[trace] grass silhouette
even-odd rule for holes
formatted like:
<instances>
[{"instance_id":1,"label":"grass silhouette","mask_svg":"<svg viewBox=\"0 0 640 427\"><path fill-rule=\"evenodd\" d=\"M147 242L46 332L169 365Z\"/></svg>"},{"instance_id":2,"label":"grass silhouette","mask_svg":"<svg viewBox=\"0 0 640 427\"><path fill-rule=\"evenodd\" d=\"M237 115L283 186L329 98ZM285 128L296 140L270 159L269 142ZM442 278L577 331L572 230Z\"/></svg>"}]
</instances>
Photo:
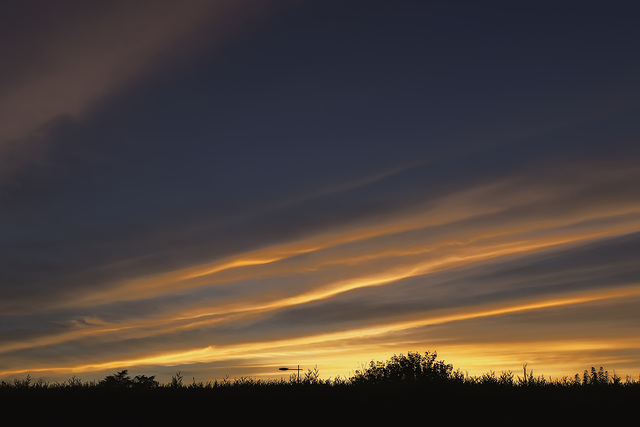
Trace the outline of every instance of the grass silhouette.
<instances>
[{"instance_id":1,"label":"grass silhouette","mask_svg":"<svg viewBox=\"0 0 640 427\"><path fill-rule=\"evenodd\" d=\"M579 375L557 379L536 376L524 365L522 376L509 371L498 374L491 372L478 376L470 376L437 359L436 352L411 352L394 356L383 362L372 361L349 378L321 379L317 368L308 371L298 380L294 374L288 379L268 380L245 377L204 382L185 382L178 371L167 384L158 383L153 376L138 375L132 378L127 369L97 381L84 382L75 377L63 382L48 383L40 379L35 381L30 377L0 382L0 400L6 418L8 414L19 415L23 425L67 425L75 423L86 425L208 424L225 423L243 424L274 419L281 424L293 424L323 422L334 424L393 423L400 421L431 420L501 424L533 425L553 421L573 424L579 422L638 423L639 418L636 406L640 400L640 381L628 377L623 379L600 368L592 368ZM25 412L19 411L20 406L30 408Z\"/></svg>"}]
</instances>

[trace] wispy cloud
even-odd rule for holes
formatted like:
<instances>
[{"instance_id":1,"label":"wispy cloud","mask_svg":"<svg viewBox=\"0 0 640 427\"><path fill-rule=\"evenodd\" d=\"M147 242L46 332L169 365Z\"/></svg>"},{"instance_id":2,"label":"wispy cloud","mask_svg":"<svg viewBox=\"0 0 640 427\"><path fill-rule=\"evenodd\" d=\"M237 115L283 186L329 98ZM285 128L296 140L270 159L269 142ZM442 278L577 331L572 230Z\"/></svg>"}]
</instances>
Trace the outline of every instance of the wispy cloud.
<instances>
[{"instance_id":1,"label":"wispy cloud","mask_svg":"<svg viewBox=\"0 0 640 427\"><path fill-rule=\"evenodd\" d=\"M455 357L465 332L446 338L416 333L420 328L448 325L473 329L475 320L525 313L538 313L639 296L640 271L630 258L639 242L640 210L632 183L637 181L635 167L618 164L582 165L572 170L570 180L558 180L567 170L514 174L497 181L481 183L416 204L414 209L334 230L191 267L119 281L64 300L43 301L36 295L26 304L42 314L36 328L29 332L28 322L19 336L7 328L1 350L7 374L25 370L25 360L32 360L29 369L57 369L77 372L154 364L166 365L219 362L226 357L239 358L285 350L311 348L320 342L341 347L350 340L380 339L398 333L411 333L422 347L438 343ZM48 351L56 349L72 360L79 357L76 363L57 363ZM26 313L6 314L13 324L27 321ZM631 335L623 334L610 345L627 346ZM488 339L501 343L503 332L496 326ZM521 339L527 341L544 339L537 332ZM94 362L82 364L90 353ZM43 321L52 327L42 329Z\"/></svg>"},{"instance_id":2,"label":"wispy cloud","mask_svg":"<svg viewBox=\"0 0 640 427\"><path fill-rule=\"evenodd\" d=\"M203 47L222 42L268 6L266 2L184 1L163 0L159 1L100 1L88 3L44 2L17 4L7 10L6 42L2 46L3 67L0 97L0 151L3 175L20 164L38 157L40 152L34 145L36 140L46 137L46 133L57 119L79 119L106 98L125 88L134 80L142 77L149 68L167 64L169 59L186 59Z\"/></svg>"}]
</instances>

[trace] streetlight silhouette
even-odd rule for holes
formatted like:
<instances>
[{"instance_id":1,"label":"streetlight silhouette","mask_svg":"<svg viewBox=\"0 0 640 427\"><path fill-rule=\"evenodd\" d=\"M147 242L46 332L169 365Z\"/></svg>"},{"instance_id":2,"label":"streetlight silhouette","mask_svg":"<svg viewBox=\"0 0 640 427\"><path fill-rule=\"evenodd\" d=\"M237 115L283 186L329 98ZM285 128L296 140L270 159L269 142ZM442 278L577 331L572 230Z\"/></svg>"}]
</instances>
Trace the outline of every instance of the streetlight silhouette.
<instances>
[{"instance_id":1,"label":"streetlight silhouette","mask_svg":"<svg viewBox=\"0 0 640 427\"><path fill-rule=\"evenodd\" d=\"M299 384L300 380L300 367L301 366L297 365L297 368L282 367L278 369L281 371L296 370L297 372L297 381Z\"/></svg>"}]
</instances>

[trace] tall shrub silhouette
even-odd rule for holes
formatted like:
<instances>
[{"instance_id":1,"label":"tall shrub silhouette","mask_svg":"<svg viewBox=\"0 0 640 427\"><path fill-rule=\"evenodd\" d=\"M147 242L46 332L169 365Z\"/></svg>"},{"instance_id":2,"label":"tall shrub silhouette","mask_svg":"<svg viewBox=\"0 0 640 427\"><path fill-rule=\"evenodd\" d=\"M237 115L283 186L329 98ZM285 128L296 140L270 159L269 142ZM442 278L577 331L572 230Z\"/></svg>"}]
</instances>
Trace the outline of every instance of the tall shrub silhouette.
<instances>
[{"instance_id":1,"label":"tall shrub silhouette","mask_svg":"<svg viewBox=\"0 0 640 427\"><path fill-rule=\"evenodd\" d=\"M154 389L159 387L159 382L155 380L155 376L138 375L134 378L133 383L133 388L138 389Z\"/></svg>"},{"instance_id":2,"label":"tall shrub silhouette","mask_svg":"<svg viewBox=\"0 0 640 427\"><path fill-rule=\"evenodd\" d=\"M423 354L416 352L410 352L406 355L395 355L389 360L385 362L377 362L371 361L368 367L361 370L356 371L352 379L352 383L359 384L407 383L429 383L450 381L458 379L460 373L454 373L452 365L437 359L437 352L426 352Z\"/></svg>"},{"instance_id":3,"label":"tall shrub silhouette","mask_svg":"<svg viewBox=\"0 0 640 427\"><path fill-rule=\"evenodd\" d=\"M98 385L105 388L116 389L123 389L132 387L133 381L128 374L128 370L123 370L113 375L110 375L101 380Z\"/></svg>"},{"instance_id":4,"label":"tall shrub silhouette","mask_svg":"<svg viewBox=\"0 0 640 427\"><path fill-rule=\"evenodd\" d=\"M139 389L156 389L159 385L154 376L139 375L132 379L128 374L128 370L123 370L113 375L109 375L99 382L98 385L104 388L115 389L128 389L132 388Z\"/></svg>"}]
</instances>

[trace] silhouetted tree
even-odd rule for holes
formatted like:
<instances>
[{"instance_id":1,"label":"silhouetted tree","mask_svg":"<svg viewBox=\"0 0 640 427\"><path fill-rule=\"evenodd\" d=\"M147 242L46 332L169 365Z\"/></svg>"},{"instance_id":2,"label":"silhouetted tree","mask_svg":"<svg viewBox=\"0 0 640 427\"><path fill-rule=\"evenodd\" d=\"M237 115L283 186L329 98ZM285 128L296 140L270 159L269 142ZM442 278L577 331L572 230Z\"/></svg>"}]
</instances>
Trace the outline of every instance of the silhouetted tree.
<instances>
[{"instance_id":1,"label":"silhouetted tree","mask_svg":"<svg viewBox=\"0 0 640 427\"><path fill-rule=\"evenodd\" d=\"M133 381L128 374L128 370L123 370L113 375L109 375L99 382L100 386L108 388L120 389L132 387Z\"/></svg>"},{"instance_id":2,"label":"silhouetted tree","mask_svg":"<svg viewBox=\"0 0 640 427\"><path fill-rule=\"evenodd\" d=\"M134 378L132 386L137 389L156 389L159 385L158 381L155 380L155 376L150 376L150 377L143 375L139 375Z\"/></svg>"}]
</instances>

